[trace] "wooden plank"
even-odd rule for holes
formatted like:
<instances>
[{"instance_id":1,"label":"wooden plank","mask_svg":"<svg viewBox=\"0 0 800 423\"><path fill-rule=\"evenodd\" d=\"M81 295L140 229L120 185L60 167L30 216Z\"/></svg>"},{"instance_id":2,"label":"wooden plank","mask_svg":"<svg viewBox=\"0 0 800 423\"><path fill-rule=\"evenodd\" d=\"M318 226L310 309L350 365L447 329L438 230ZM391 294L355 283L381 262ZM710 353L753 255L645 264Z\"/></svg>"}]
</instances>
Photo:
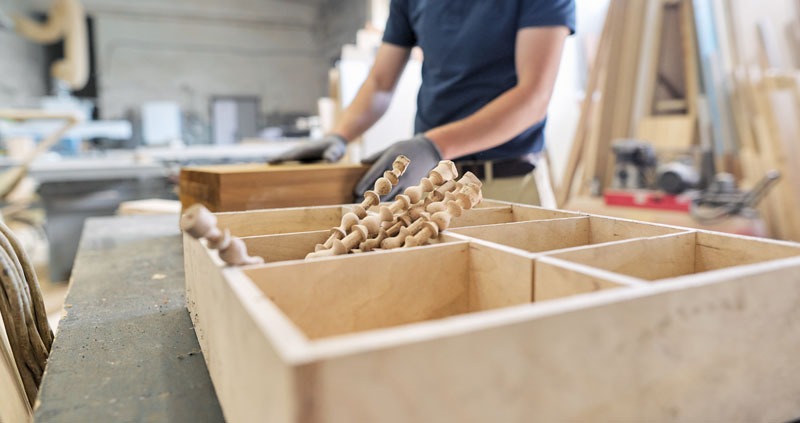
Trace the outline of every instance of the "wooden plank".
<instances>
[{"instance_id":1,"label":"wooden plank","mask_svg":"<svg viewBox=\"0 0 800 423\"><path fill-rule=\"evenodd\" d=\"M617 7L616 2L612 1L609 5L597 52L589 73L589 77L581 107L580 117L567 162L558 192L557 206L562 207L570 198L576 178L576 174L581 160L589 161L593 156L583 154L584 149L594 147L588 140L599 112L596 107L598 89L604 77L610 54L612 26L612 19L617 13L613 12Z\"/></svg>"},{"instance_id":2,"label":"wooden plank","mask_svg":"<svg viewBox=\"0 0 800 423\"><path fill-rule=\"evenodd\" d=\"M637 59L640 45L642 39L641 34L645 24L643 19L644 11L647 2L639 1L628 1L625 10L625 18L621 33L622 41L619 52L618 67L617 71L611 74L616 81L616 86L612 88L611 83L606 87L613 95L613 109L608 107L609 114L604 114L604 120L610 121L606 131L601 132L599 140L597 163L595 168L596 178L600 194L612 183L614 161L611 146L616 139L629 137L633 134L630 131L635 84L631 83L636 77L638 65Z\"/></svg>"},{"instance_id":3,"label":"wooden plank","mask_svg":"<svg viewBox=\"0 0 800 423\"><path fill-rule=\"evenodd\" d=\"M353 201L353 188L369 167L364 165L335 164L317 165L247 165L229 165L182 168L180 178L180 199L184 208L196 203L202 203L212 211L237 211L281 207L312 206L349 203Z\"/></svg>"},{"instance_id":4,"label":"wooden plank","mask_svg":"<svg viewBox=\"0 0 800 423\"><path fill-rule=\"evenodd\" d=\"M535 264L535 276L534 301L538 302L605 290L609 289L642 287L645 283L626 276L568 262L545 256L538 259Z\"/></svg>"},{"instance_id":5,"label":"wooden plank","mask_svg":"<svg viewBox=\"0 0 800 423\"><path fill-rule=\"evenodd\" d=\"M664 1L659 0L647 2L644 19L651 24L645 27L642 36L637 74L635 84L630 133L636 133L638 122L643 118L652 115L653 97L659 61L661 40L664 24Z\"/></svg>"},{"instance_id":6,"label":"wooden plank","mask_svg":"<svg viewBox=\"0 0 800 423\"><path fill-rule=\"evenodd\" d=\"M696 118L690 115L662 115L660 116L650 116L640 119L637 132L637 138L648 142L653 145L656 149L672 151L685 150L690 149L695 139L696 127Z\"/></svg>"},{"instance_id":7,"label":"wooden plank","mask_svg":"<svg viewBox=\"0 0 800 423\"><path fill-rule=\"evenodd\" d=\"M606 132L610 121L606 116L613 112L613 94L616 89L616 79L611 76L618 72L618 53L621 47L622 39L621 31L625 21L625 10L628 0L614 0L609 3L606 19L608 32L602 35L608 39L608 60L605 67L601 68L602 73L598 82L601 95L597 110L591 113L590 128L587 137L586 153L581 168L583 181L579 185L578 195L586 195L595 190L594 184L596 177L596 171L602 134Z\"/></svg>"},{"instance_id":8,"label":"wooden plank","mask_svg":"<svg viewBox=\"0 0 800 423\"><path fill-rule=\"evenodd\" d=\"M468 243L454 243L420 248L378 252L361 255L351 255L283 265L273 264L245 270L245 274L262 290L263 294L273 302L311 339L382 328L450 316L468 311L469 259Z\"/></svg>"}]
</instances>

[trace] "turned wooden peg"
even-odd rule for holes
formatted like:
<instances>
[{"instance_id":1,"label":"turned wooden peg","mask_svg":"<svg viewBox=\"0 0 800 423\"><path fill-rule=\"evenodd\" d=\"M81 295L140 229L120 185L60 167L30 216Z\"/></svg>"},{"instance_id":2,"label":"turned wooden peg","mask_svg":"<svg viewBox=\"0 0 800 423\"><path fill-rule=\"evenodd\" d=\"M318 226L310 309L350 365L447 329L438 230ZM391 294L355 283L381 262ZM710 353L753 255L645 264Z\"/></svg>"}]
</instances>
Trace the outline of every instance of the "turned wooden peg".
<instances>
[{"instance_id":1,"label":"turned wooden peg","mask_svg":"<svg viewBox=\"0 0 800 423\"><path fill-rule=\"evenodd\" d=\"M401 227L397 235L383 240L379 246L383 249L393 249L402 247L406 238L411 235L409 229L405 227Z\"/></svg>"},{"instance_id":2,"label":"turned wooden peg","mask_svg":"<svg viewBox=\"0 0 800 423\"><path fill-rule=\"evenodd\" d=\"M395 201L390 204L391 205L381 207L387 209L392 215L396 215L408 209L411 205L410 199L407 195L402 194L395 196ZM381 213L386 214L382 209Z\"/></svg>"},{"instance_id":3,"label":"turned wooden peg","mask_svg":"<svg viewBox=\"0 0 800 423\"><path fill-rule=\"evenodd\" d=\"M429 178L434 185L439 186L450 180L454 179L458 176L458 172L454 162L447 160L442 160L434 169L430 171Z\"/></svg>"},{"instance_id":4,"label":"turned wooden peg","mask_svg":"<svg viewBox=\"0 0 800 423\"><path fill-rule=\"evenodd\" d=\"M420 203L409 208L408 215L413 222L424 216L429 217L431 216L426 210L424 204Z\"/></svg>"},{"instance_id":5,"label":"turned wooden peg","mask_svg":"<svg viewBox=\"0 0 800 423\"><path fill-rule=\"evenodd\" d=\"M446 182L434 190L429 197L432 202L436 202L444 200L445 194L454 190L457 188L457 183L454 179Z\"/></svg>"},{"instance_id":6,"label":"turned wooden peg","mask_svg":"<svg viewBox=\"0 0 800 423\"><path fill-rule=\"evenodd\" d=\"M478 177L471 172L467 172L457 181L463 185L475 185L479 190L482 186L482 183Z\"/></svg>"},{"instance_id":7,"label":"turned wooden peg","mask_svg":"<svg viewBox=\"0 0 800 423\"><path fill-rule=\"evenodd\" d=\"M400 215L402 216L398 216L397 221L389 222L391 221L384 221L382 225L385 229L388 236L394 236L398 234L401 228L409 226L413 222L409 216L405 215Z\"/></svg>"},{"instance_id":8,"label":"turned wooden peg","mask_svg":"<svg viewBox=\"0 0 800 423\"><path fill-rule=\"evenodd\" d=\"M381 248L387 249L398 248L403 245L406 238L415 234L421 230L428 219L424 216L409 225L405 226L400 226L401 221L394 227L387 231L387 237L381 244Z\"/></svg>"},{"instance_id":9,"label":"turned wooden peg","mask_svg":"<svg viewBox=\"0 0 800 423\"><path fill-rule=\"evenodd\" d=\"M376 237L367 240L363 242L359 245L359 249L363 252L368 252L380 247L383 240L387 238L386 230L380 228Z\"/></svg>"},{"instance_id":10,"label":"turned wooden peg","mask_svg":"<svg viewBox=\"0 0 800 423\"><path fill-rule=\"evenodd\" d=\"M334 240L330 249L316 251L308 254L305 259L308 259L326 257L347 254L362 242L368 238L368 229L362 225L353 225L351 233L341 240Z\"/></svg>"},{"instance_id":11,"label":"turned wooden peg","mask_svg":"<svg viewBox=\"0 0 800 423\"><path fill-rule=\"evenodd\" d=\"M248 255L245 243L241 239L231 236L228 230L221 231L217 226L217 222L216 218L210 211L200 204L195 204L187 209L181 217L180 222L180 226L182 231L197 239L205 238L209 247L217 250L220 258L226 263L232 265L247 265L264 263L262 257L253 257Z\"/></svg>"},{"instance_id":12,"label":"turned wooden peg","mask_svg":"<svg viewBox=\"0 0 800 423\"><path fill-rule=\"evenodd\" d=\"M427 243L430 239L438 237L439 231L439 227L437 223L433 221L425 221L422 229L413 236L409 236L405 238L404 247L413 247L423 245Z\"/></svg>"},{"instance_id":13,"label":"turned wooden peg","mask_svg":"<svg viewBox=\"0 0 800 423\"><path fill-rule=\"evenodd\" d=\"M331 248L333 241L337 239L342 239L349 233L351 228L355 225L359 223L359 218L354 212L350 212L343 215L340 225L331 229L331 234L324 244L322 244L322 248Z\"/></svg>"},{"instance_id":14,"label":"turned wooden peg","mask_svg":"<svg viewBox=\"0 0 800 423\"><path fill-rule=\"evenodd\" d=\"M409 197L411 203L415 204L421 201L424 196L435 189L434 185L430 178L421 178L419 185L410 187L405 190L404 194Z\"/></svg>"},{"instance_id":15,"label":"turned wooden peg","mask_svg":"<svg viewBox=\"0 0 800 423\"><path fill-rule=\"evenodd\" d=\"M187 233L197 239L201 238L212 239L216 239L222 236L222 232L217 227L217 218L206 208L199 204L195 204L186 209L180 220L180 227L182 231Z\"/></svg>"}]
</instances>

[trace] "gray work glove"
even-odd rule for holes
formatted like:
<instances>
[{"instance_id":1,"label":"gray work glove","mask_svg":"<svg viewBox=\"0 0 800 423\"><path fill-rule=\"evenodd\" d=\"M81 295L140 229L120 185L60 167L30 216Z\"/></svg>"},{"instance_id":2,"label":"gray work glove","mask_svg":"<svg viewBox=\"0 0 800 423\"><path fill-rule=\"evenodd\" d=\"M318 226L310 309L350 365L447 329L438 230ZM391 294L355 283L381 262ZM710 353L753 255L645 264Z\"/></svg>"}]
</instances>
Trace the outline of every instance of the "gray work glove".
<instances>
[{"instance_id":1,"label":"gray work glove","mask_svg":"<svg viewBox=\"0 0 800 423\"><path fill-rule=\"evenodd\" d=\"M372 189L376 180L382 176L385 171L391 170L393 162L397 156L404 155L410 159L410 164L396 186L392 190L383 200L393 200L396 195L402 193L406 188L418 185L420 180L425 177L442 159L441 154L435 144L422 134L418 134L414 138L396 143L384 150L363 160L361 163L372 164L372 166L355 186L354 192L356 200L361 202L365 191Z\"/></svg>"},{"instance_id":2,"label":"gray work glove","mask_svg":"<svg viewBox=\"0 0 800 423\"><path fill-rule=\"evenodd\" d=\"M332 134L326 136L321 140L308 143L292 149L268 161L268 163L275 164L290 161L310 162L323 160L327 162L337 162L343 157L346 151L346 140L338 135Z\"/></svg>"}]
</instances>

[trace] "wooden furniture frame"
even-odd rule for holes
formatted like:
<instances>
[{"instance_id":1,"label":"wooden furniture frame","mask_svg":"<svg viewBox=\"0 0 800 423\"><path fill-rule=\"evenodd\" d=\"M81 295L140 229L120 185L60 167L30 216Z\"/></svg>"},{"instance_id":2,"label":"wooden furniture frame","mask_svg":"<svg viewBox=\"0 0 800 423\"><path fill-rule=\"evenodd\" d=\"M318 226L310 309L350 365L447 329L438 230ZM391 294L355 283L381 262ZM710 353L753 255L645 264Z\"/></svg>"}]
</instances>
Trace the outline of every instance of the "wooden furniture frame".
<instances>
[{"instance_id":1,"label":"wooden furniture frame","mask_svg":"<svg viewBox=\"0 0 800 423\"><path fill-rule=\"evenodd\" d=\"M649 421L676 420L733 421L787 421L800 415L800 359L800 244L722 234L485 200L480 207L466 212L434 245L301 261L351 206L298 208L217 214L218 224L246 241L251 254L264 257L266 264L226 268L202 242L183 236L188 306L225 418L231 422L514 421Z\"/></svg>"}]
</instances>

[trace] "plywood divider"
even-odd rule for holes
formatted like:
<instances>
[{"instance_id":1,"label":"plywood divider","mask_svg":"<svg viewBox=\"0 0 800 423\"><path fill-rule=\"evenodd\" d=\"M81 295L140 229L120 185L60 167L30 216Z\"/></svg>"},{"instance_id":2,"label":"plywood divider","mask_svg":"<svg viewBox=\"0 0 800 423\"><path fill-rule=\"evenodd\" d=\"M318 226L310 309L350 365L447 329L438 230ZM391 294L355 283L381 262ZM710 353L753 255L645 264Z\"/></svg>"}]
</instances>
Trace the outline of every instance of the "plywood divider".
<instances>
[{"instance_id":1,"label":"plywood divider","mask_svg":"<svg viewBox=\"0 0 800 423\"><path fill-rule=\"evenodd\" d=\"M468 311L469 244L457 243L348 256L284 264L271 264L245 269L245 273L263 292L273 302L312 339L445 317Z\"/></svg>"},{"instance_id":2,"label":"plywood divider","mask_svg":"<svg viewBox=\"0 0 800 423\"><path fill-rule=\"evenodd\" d=\"M584 217L520 222L454 229L449 231L469 237L476 238L530 252L540 252L589 244L589 217Z\"/></svg>"},{"instance_id":3,"label":"plywood divider","mask_svg":"<svg viewBox=\"0 0 800 423\"><path fill-rule=\"evenodd\" d=\"M647 280L655 280L694 273L695 267L695 231L681 234L628 240L594 246L576 248L546 255L556 258L630 276Z\"/></svg>"},{"instance_id":4,"label":"plywood divider","mask_svg":"<svg viewBox=\"0 0 800 423\"><path fill-rule=\"evenodd\" d=\"M292 260L304 259L307 254L314 251L315 245L324 243L331 233L328 229L321 231L316 231L285 234L279 234L249 237L242 238L250 255L262 257L268 263Z\"/></svg>"},{"instance_id":5,"label":"plywood divider","mask_svg":"<svg viewBox=\"0 0 800 423\"><path fill-rule=\"evenodd\" d=\"M509 223L514 221L513 209L509 206L502 206L500 207L490 207L465 210L462 216L452 219L450 228L468 227L473 226L489 224Z\"/></svg>"},{"instance_id":6,"label":"plywood divider","mask_svg":"<svg viewBox=\"0 0 800 423\"><path fill-rule=\"evenodd\" d=\"M551 209L548 209L540 207L515 204L512 207L514 217L514 221L542 220L549 219L557 219L587 216L583 213Z\"/></svg>"},{"instance_id":7,"label":"plywood divider","mask_svg":"<svg viewBox=\"0 0 800 423\"><path fill-rule=\"evenodd\" d=\"M695 272L702 272L735 266L744 265L796 256L800 255L800 248L797 244L771 240L733 235L725 235L712 233L704 231L698 231L696 245Z\"/></svg>"},{"instance_id":8,"label":"plywood divider","mask_svg":"<svg viewBox=\"0 0 800 423\"><path fill-rule=\"evenodd\" d=\"M643 223L632 221L593 216L539 220L458 228L452 229L448 232L463 235L465 239L474 238L531 252L545 252L593 244L612 242L621 240L664 235L685 232L685 229Z\"/></svg>"},{"instance_id":9,"label":"plywood divider","mask_svg":"<svg viewBox=\"0 0 800 423\"><path fill-rule=\"evenodd\" d=\"M473 239L469 244L470 251L469 307L470 311L480 311L522 304L530 303L533 298L534 255L521 253L515 250Z\"/></svg>"},{"instance_id":10,"label":"plywood divider","mask_svg":"<svg viewBox=\"0 0 800 423\"><path fill-rule=\"evenodd\" d=\"M322 230L326 230L339 225L346 206L321 206L319 207L309 207L273 209L243 212L237 212L215 213L220 229L229 229L232 235L240 237Z\"/></svg>"},{"instance_id":11,"label":"plywood divider","mask_svg":"<svg viewBox=\"0 0 800 423\"><path fill-rule=\"evenodd\" d=\"M609 289L624 288L638 288L649 286L649 284L631 277L599 269L546 256L540 256L536 261L535 268L533 301L538 302Z\"/></svg>"},{"instance_id":12,"label":"plywood divider","mask_svg":"<svg viewBox=\"0 0 800 423\"><path fill-rule=\"evenodd\" d=\"M612 218L601 216L591 216L589 223L590 227L589 238L589 244L596 244L634 238L658 236L662 235L675 234L688 231L684 228L649 223L645 223L631 220L616 218Z\"/></svg>"}]
</instances>

